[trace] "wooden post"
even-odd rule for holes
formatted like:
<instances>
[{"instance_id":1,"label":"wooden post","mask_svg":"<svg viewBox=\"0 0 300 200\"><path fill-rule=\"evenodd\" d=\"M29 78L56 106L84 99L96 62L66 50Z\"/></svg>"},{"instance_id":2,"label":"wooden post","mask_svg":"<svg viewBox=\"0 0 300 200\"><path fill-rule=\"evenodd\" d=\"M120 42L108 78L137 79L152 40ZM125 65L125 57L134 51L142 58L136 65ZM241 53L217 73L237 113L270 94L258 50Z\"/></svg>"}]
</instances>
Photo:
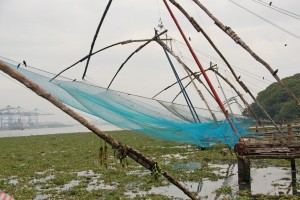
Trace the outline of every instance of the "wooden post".
<instances>
[{"instance_id":1,"label":"wooden post","mask_svg":"<svg viewBox=\"0 0 300 200\"><path fill-rule=\"evenodd\" d=\"M291 181L292 189L292 194L295 195L297 194L296 183L297 183L296 176L296 166L295 159L291 159L291 166L292 182Z\"/></svg>"},{"instance_id":2,"label":"wooden post","mask_svg":"<svg viewBox=\"0 0 300 200\"><path fill-rule=\"evenodd\" d=\"M291 168L292 172L296 172L296 168L295 159L291 159Z\"/></svg>"},{"instance_id":3,"label":"wooden post","mask_svg":"<svg viewBox=\"0 0 300 200\"><path fill-rule=\"evenodd\" d=\"M246 157L242 158L238 157L238 182L239 184L244 183L250 183L251 180L250 175L250 160L247 158Z\"/></svg>"},{"instance_id":4,"label":"wooden post","mask_svg":"<svg viewBox=\"0 0 300 200\"><path fill-rule=\"evenodd\" d=\"M287 124L287 132L289 135L292 134L292 125L291 124Z\"/></svg>"},{"instance_id":5,"label":"wooden post","mask_svg":"<svg viewBox=\"0 0 300 200\"><path fill-rule=\"evenodd\" d=\"M297 185L296 174L296 168L295 159L291 159L291 169L292 179L291 183L292 189L292 194L295 195L297 194L296 183Z\"/></svg>"}]
</instances>

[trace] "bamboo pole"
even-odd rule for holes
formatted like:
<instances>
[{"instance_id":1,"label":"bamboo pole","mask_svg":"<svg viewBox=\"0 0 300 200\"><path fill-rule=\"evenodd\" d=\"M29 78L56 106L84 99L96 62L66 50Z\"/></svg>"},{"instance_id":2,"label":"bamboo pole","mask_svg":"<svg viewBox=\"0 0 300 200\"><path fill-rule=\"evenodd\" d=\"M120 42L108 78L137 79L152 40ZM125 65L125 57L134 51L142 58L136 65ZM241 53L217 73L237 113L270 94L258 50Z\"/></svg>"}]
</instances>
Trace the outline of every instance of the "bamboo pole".
<instances>
[{"instance_id":1,"label":"bamboo pole","mask_svg":"<svg viewBox=\"0 0 300 200\"><path fill-rule=\"evenodd\" d=\"M115 149L121 151L126 152L126 156L128 156L141 165L147 169L151 171L157 170L157 163L154 161L148 158L138 151L128 146L122 144L107 134L103 132L87 120L71 109L61 102L55 97L53 96L38 85L31 81L21 74L8 66L1 61L0 62L0 70L7 74L11 77L17 80L28 88L34 92L39 96L47 100L74 119L87 128L110 145ZM161 174L181 190L189 197L192 199L198 199L193 193L189 191L181 184L173 178L166 172L162 172Z\"/></svg>"},{"instance_id":2,"label":"bamboo pole","mask_svg":"<svg viewBox=\"0 0 300 200\"><path fill-rule=\"evenodd\" d=\"M189 15L183 7L174 0L170 0L171 3L180 10L185 17L189 20L192 25L196 30L197 32L201 32L203 35L207 40L213 48L222 59L225 63L237 81L238 81L238 77L233 69L230 64L225 57L217 47L212 40L208 35L196 21L194 18Z\"/></svg>"},{"instance_id":3,"label":"bamboo pole","mask_svg":"<svg viewBox=\"0 0 300 200\"><path fill-rule=\"evenodd\" d=\"M211 114L214 121L217 121L217 119L215 115L212 111L206 99L201 91L196 85L194 81L194 79L195 79L197 78L192 78L191 75L191 70L189 71L185 66L184 69L188 75L194 87L202 100L203 101L210 112L210 114ZM200 74L198 77L199 81L200 79Z\"/></svg>"},{"instance_id":4,"label":"bamboo pole","mask_svg":"<svg viewBox=\"0 0 300 200\"><path fill-rule=\"evenodd\" d=\"M298 98L295 95L286 85L279 77L277 74L277 70L274 71L272 67L264 60L260 57L254 52L252 50L233 30L230 27L226 26L221 22L206 8L201 4L199 0L193 0L215 23L221 30L222 30L231 38L238 44L246 50L252 57L263 65L273 76L277 81L285 90L294 101L299 108L300 108L300 102ZM171 1L173 0L169 0Z\"/></svg>"},{"instance_id":5,"label":"bamboo pole","mask_svg":"<svg viewBox=\"0 0 300 200\"><path fill-rule=\"evenodd\" d=\"M113 0L109 0L108 4L107 5L100 21L95 34L92 42L90 50L88 56L86 65L83 76L82 75L82 79L84 79L86 74L89 63L92 53L94 46L95 43L99 32L104 20L109 9L111 5L112 1Z\"/></svg>"},{"instance_id":6,"label":"bamboo pole","mask_svg":"<svg viewBox=\"0 0 300 200\"><path fill-rule=\"evenodd\" d=\"M115 43L100 49L94 52L90 55L87 55L79 60L75 62L75 63L68 67L63 70L54 76L49 82L50 82L59 76L64 72L70 69L80 63L92 56L110 48L120 45L125 45L130 43L147 42L151 40L152 39L140 39L136 40L128 39L130 40L126 40L119 42ZM162 39L160 40L164 40L166 39Z\"/></svg>"}]
</instances>

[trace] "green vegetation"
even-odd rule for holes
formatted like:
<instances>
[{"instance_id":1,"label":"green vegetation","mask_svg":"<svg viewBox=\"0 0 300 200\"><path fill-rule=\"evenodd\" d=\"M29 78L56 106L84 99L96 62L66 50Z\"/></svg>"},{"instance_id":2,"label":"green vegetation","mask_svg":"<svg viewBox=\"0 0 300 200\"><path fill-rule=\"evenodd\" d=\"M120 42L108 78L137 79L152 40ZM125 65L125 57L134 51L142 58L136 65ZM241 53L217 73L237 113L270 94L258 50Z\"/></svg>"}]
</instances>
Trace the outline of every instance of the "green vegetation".
<instances>
[{"instance_id":1,"label":"green vegetation","mask_svg":"<svg viewBox=\"0 0 300 200\"><path fill-rule=\"evenodd\" d=\"M122 159L122 163L112 148L108 146L107 151L99 156L100 148L105 149L105 143L92 133L77 133L75 134L65 134L7 138L0 138L0 147L1 151L0 158L0 191L4 191L13 195L15 199L32 199L36 198L45 199L133 199L172 199L171 197L165 196L161 193L155 194L149 191L157 187L166 187L171 185L162 176L158 176L145 169L129 158ZM225 164L232 166L236 161L235 155L226 154L225 156L220 153L225 147L221 143L208 150L201 150L194 146L158 140L143 135L128 131L107 132L119 141L140 151L150 158L158 162L159 167L162 171L166 171L178 180L182 182L198 183L200 181L217 181L235 175L224 171L218 166ZM230 186L222 186L220 189L216 188L215 195L235 197L242 196L235 193ZM194 164L200 165L194 168ZM285 165L289 166L288 161Z\"/></svg>"},{"instance_id":2,"label":"green vegetation","mask_svg":"<svg viewBox=\"0 0 300 200\"><path fill-rule=\"evenodd\" d=\"M300 120L300 109L292 99L282 87L276 82L267 87L266 89L258 94L257 99L260 103L274 120L281 123L284 122L291 122L295 121ZM300 98L300 73L294 75L290 77L284 78L283 81L298 98ZM254 102L251 106L259 118L266 118L262 112Z\"/></svg>"}]
</instances>

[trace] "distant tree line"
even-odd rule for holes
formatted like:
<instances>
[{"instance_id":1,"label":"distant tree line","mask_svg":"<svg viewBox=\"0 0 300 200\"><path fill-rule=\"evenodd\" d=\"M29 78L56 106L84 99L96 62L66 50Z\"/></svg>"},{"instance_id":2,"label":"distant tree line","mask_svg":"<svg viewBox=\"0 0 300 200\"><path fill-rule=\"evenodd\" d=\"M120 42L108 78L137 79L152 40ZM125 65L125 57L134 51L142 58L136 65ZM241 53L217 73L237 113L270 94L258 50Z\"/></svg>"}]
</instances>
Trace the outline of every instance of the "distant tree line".
<instances>
[{"instance_id":1,"label":"distant tree line","mask_svg":"<svg viewBox=\"0 0 300 200\"><path fill-rule=\"evenodd\" d=\"M264 90L258 93L257 99L260 103L265 109L272 118L274 120L278 123L283 123L296 121L300 121L300 110L299 108L283 88L277 83L273 83ZM283 81L299 99L300 97L300 72L290 77L284 78ZM263 113L257 105L256 103L253 103L250 105L256 114L260 119L267 119Z\"/></svg>"}]
</instances>

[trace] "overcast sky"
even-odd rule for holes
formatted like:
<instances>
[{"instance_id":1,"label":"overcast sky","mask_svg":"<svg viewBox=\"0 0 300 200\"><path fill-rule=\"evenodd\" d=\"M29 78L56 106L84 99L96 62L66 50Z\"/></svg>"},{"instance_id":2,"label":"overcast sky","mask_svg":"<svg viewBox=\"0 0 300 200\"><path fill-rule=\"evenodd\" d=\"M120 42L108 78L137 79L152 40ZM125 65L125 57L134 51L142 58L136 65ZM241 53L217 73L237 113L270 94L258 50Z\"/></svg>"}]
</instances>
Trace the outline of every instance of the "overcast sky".
<instances>
[{"instance_id":1,"label":"overcast sky","mask_svg":"<svg viewBox=\"0 0 300 200\"><path fill-rule=\"evenodd\" d=\"M87 1L79 0L0 0L0 56L21 62L25 59L28 65L53 73L57 73L75 62L87 54L100 19L108 1L91 0ZM217 17L226 25L231 27L253 50L264 59L275 69L279 69L278 75L282 78L299 73L300 55L300 20L282 14L260 4L255 0L235 0L233 1L254 12L282 29L294 34L293 36L242 9L235 4L228 0L202 0L201 2ZM144 39L153 37L154 31L161 18L164 28L168 30L168 36L175 38L177 42L172 43L172 48L194 71L198 70L193 61L164 5L162 0L114 0L100 31L94 50L97 50L113 43L130 39ZM138 53L134 55L117 77L111 88L134 94L151 97L162 89L176 81L161 47L153 42ZM219 29L215 25L191 0L177 0L197 21L209 35L235 69L237 73L255 95L274 81L268 71ZM19 84L0 73L0 90L1 94L0 109L8 105L24 107L29 110L36 108L56 114L56 119L67 121L72 120L50 104ZM141 44L131 44L113 48L95 56L91 60L86 79L101 86L106 87L122 62ZM209 62L217 63L220 68L220 72L232 81L232 77L203 36L196 32L179 11L169 3L184 31L191 40L191 44L195 49L204 68L209 67ZM300 17L300 0L273 0L272 5L296 14ZM83 73L85 62L64 74L67 77L80 79ZM178 86L173 89L157 97L170 102L179 90ZM189 91L195 105L205 107L191 87ZM221 93L213 73L208 73L220 95ZM222 83L228 97L235 95L226 84ZM180 76L185 76L184 72L174 60ZM210 99L211 106L217 110L216 104ZM247 100L252 100L243 92ZM179 98L178 102L183 102L183 98ZM200 84L201 90L205 90Z\"/></svg>"}]
</instances>

